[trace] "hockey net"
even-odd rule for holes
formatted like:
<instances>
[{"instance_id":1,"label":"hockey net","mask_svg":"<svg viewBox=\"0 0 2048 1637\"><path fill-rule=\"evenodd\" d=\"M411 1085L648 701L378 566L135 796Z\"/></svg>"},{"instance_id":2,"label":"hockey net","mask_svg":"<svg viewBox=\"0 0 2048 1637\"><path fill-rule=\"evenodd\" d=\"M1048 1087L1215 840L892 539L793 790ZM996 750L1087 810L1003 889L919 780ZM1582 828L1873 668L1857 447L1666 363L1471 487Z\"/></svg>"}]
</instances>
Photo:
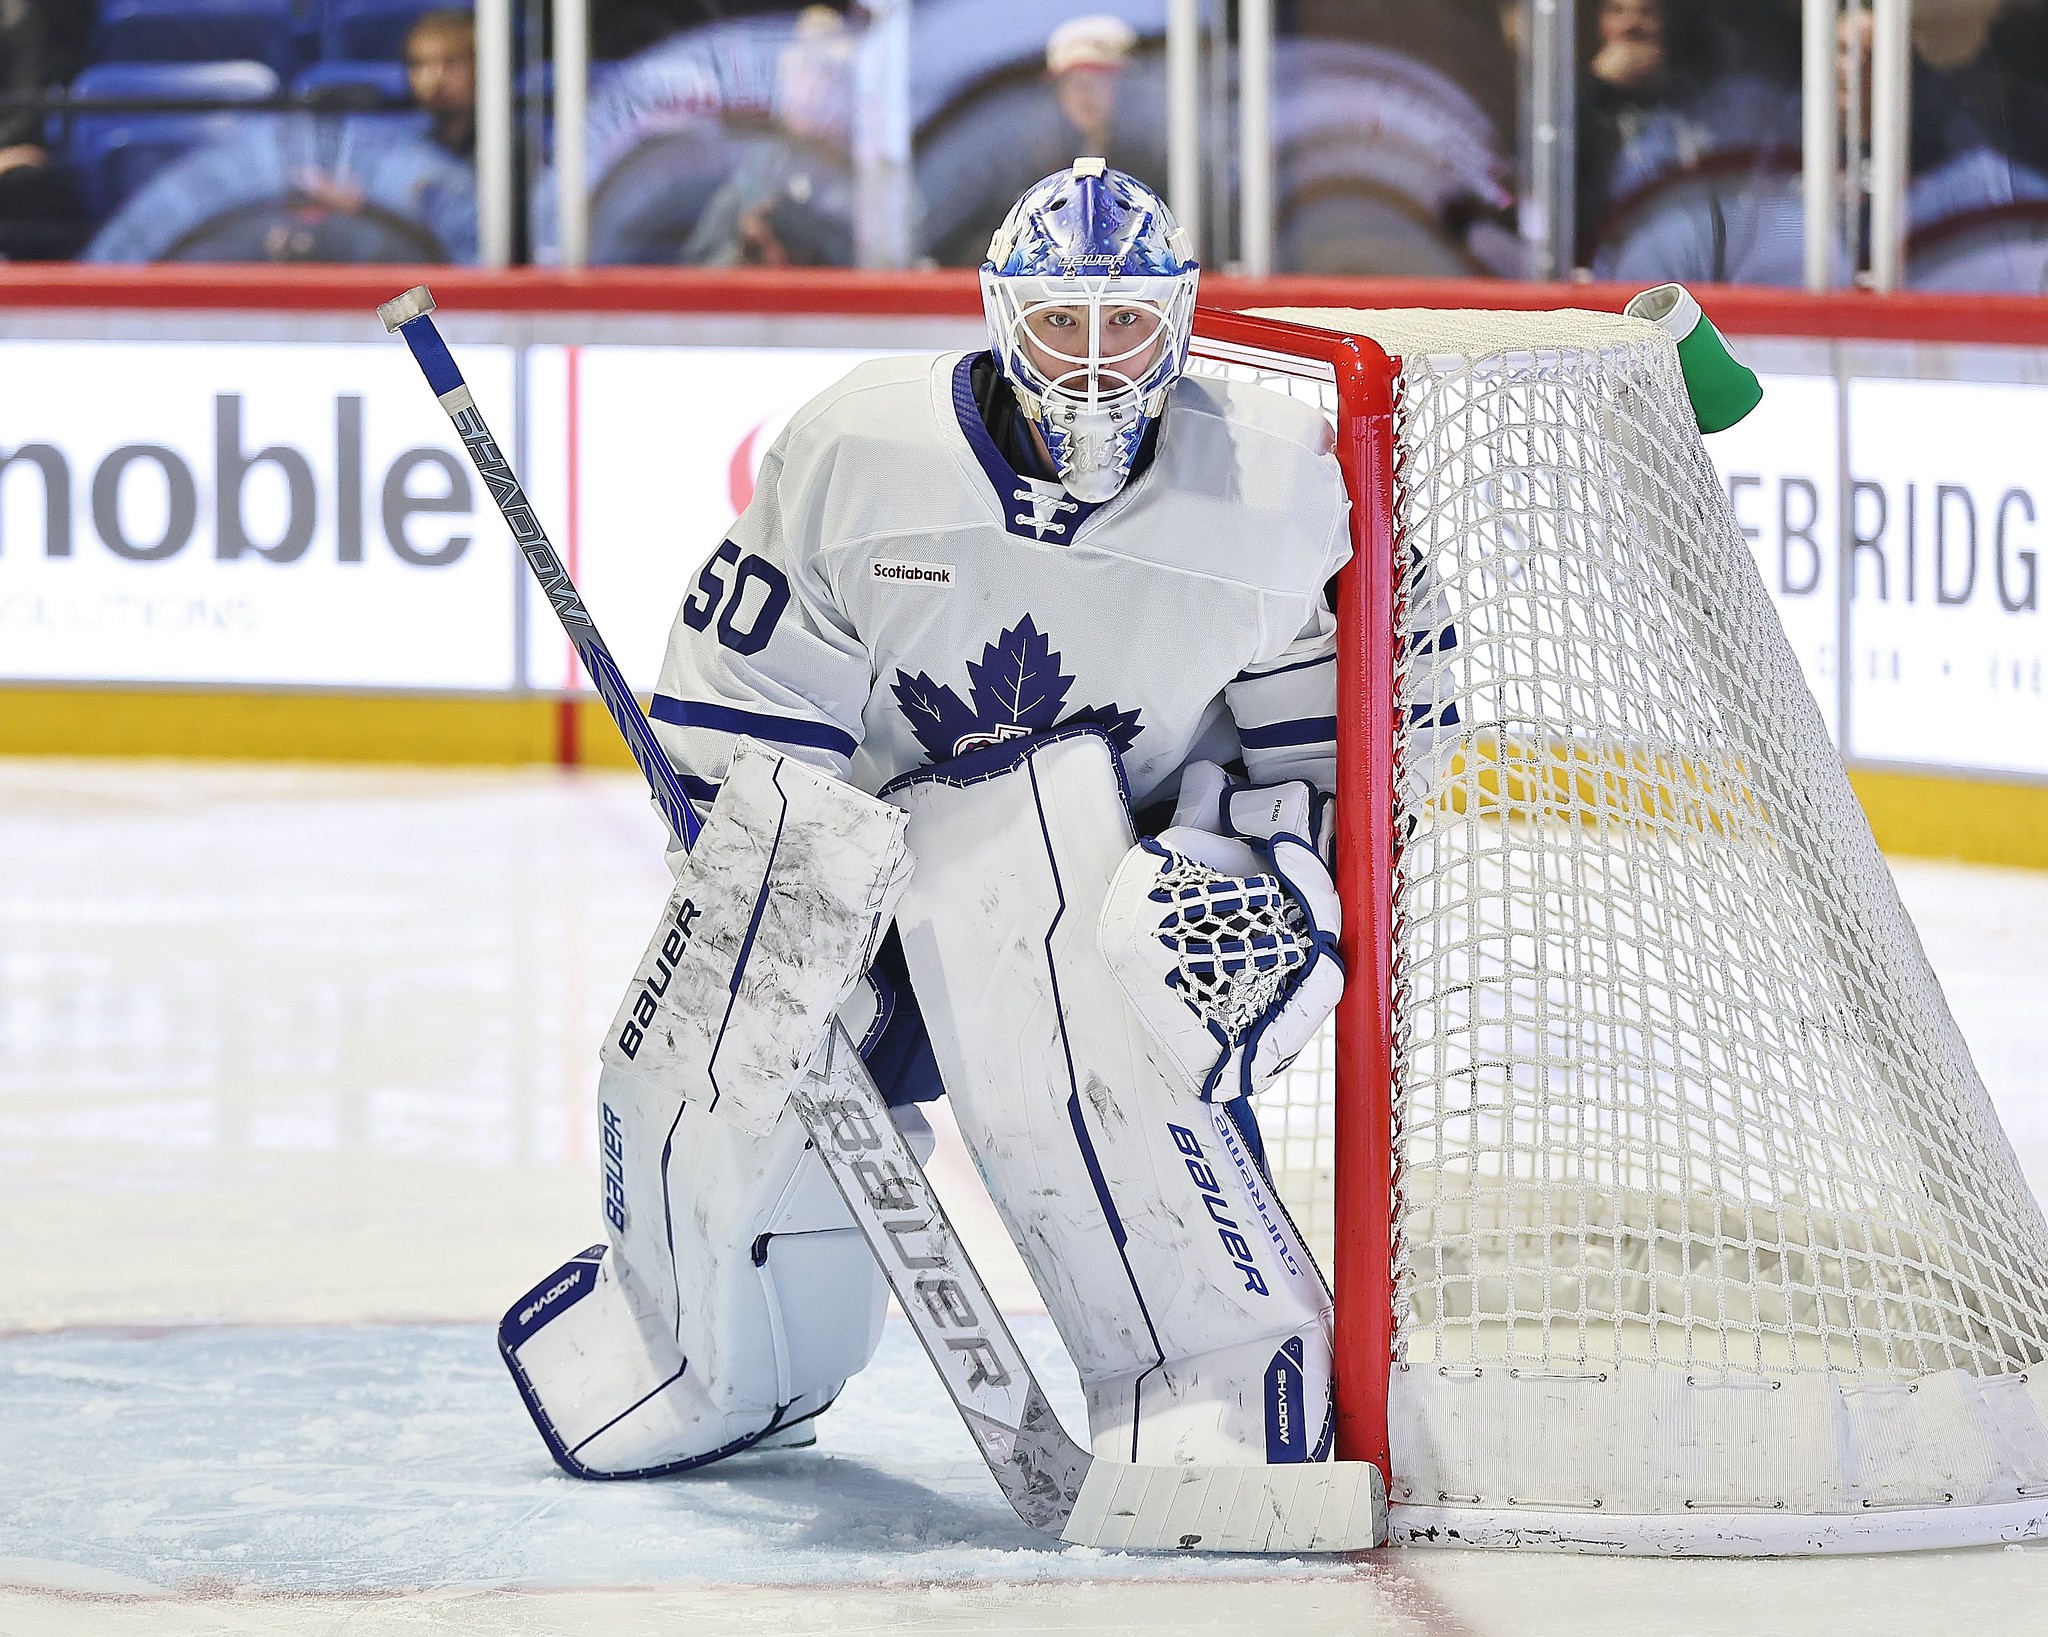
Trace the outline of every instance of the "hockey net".
<instances>
[{"instance_id":1,"label":"hockey net","mask_svg":"<svg viewBox=\"0 0 2048 1637\"><path fill-rule=\"evenodd\" d=\"M1343 1013L1258 1109L1278 1190L1336 1277L1342 1454L1386 1461L1396 1537L1567 1544L1610 1550L1790 1551L2022 1538L2048 1527L2048 1233L1852 793L1693 423L1673 344L1651 324L1591 313L1316 312L1200 317L1195 368L1310 398L1331 416L1354 497L1356 560L1340 611L1347 665L1340 800L1351 990Z\"/></svg>"}]
</instances>

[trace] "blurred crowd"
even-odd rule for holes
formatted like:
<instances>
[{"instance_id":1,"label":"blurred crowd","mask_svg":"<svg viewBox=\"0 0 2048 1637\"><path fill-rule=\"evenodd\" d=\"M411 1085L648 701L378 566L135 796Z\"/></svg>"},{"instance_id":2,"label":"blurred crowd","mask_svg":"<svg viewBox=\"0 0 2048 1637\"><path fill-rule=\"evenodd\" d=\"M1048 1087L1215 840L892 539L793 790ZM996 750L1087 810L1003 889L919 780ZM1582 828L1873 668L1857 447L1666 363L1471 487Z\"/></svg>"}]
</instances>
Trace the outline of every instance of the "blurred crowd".
<instances>
[{"instance_id":1,"label":"blurred crowd","mask_svg":"<svg viewBox=\"0 0 2048 1637\"><path fill-rule=\"evenodd\" d=\"M465 261L477 255L474 32L468 8L417 0L0 0L0 259ZM858 0L795 7L756 0L591 0L593 76L586 147L592 260L689 265L851 265L862 257L855 155L873 111L873 22ZM1530 262L1517 192L1528 0L1287 0L1275 53L1279 265L1286 271L1522 276ZM1593 277L1797 284L1802 278L1800 0L1578 0L1575 218L1563 228L1565 260ZM1006 205L1032 181L1086 152L1159 186L1165 180L1164 8L1155 0L910 0L913 259L929 265L975 265ZM2042 290L2048 270L2048 0L1915 0L1912 43L1907 282L1935 288ZM517 254L544 263L558 254L543 0L516 0ZM1870 105L1868 17L1841 29L1834 91L1844 112L1843 180L1860 181ZM1234 149L1225 121L1211 120L1208 217L1222 243L1232 231ZM1869 219L1852 188L1828 254L1841 279L1867 262ZM1210 94L1228 93L1228 58L1203 69Z\"/></svg>"},{"instance_id":2,"label":"blurred crowd","mask_svg":"<svg viewBox=\"0 0 2048 1637\"><path fill-rule=\"evenodd\" d=\"M1597 0L1584 20L1577 171L1576 261L1599 276L1628 280L1672 278L1796 286L1802 279L1800 17L1791 0ZM2038 0L1923 0L1912 9L1906 281L1922 287L2041 290L2048 221L2048 6ZM1854 184L1867 183L1872 47L1868 10L1838 28L1833 81L1845 142L1838 173L1852 201L1830 251L1838 280L1868 262L1869 213Z\"/></svg>"},{"instance_id":3,"label":"blurred crowd","mask_svg":"<svg viewBox=\"0 0 2048 1637\"><path fill-rule=\"evenodd\" d=\"M251 0L245 7L134 0L0 0L0 83L6 86L0 155L0 257L115 261L460 261L476 255L474 26L469 9L375 0Z\"/></svg>"}]
</instances>

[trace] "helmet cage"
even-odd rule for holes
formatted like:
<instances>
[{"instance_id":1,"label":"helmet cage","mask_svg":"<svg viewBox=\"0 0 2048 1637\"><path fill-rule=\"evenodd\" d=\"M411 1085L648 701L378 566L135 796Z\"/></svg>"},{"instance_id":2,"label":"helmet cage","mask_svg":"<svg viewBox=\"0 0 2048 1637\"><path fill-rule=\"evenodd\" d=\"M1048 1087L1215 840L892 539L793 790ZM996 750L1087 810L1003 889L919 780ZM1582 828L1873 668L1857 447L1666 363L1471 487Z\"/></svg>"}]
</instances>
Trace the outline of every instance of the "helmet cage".
<instances>
[{"instance_id":1,"label":"helmet cage","mask_svg":"<svg viewBox=\"0 0 2048 1637\"><path fill-rule=\"evenodd\" d=\"M984 301L998 362L1034 419L1061 411L1156 416L1173 381L1184 371L1190 344L1196 280L1193 273L1159 276L1099 275L1002 275L985 268L982 277ZM1031 321L1048 312L1086 307L1087 319L1067 336ZM1121 326L1114 320L1127 311L1151 315L1150 325ZM1127 343L1117 332L1127 327L1138 332L1138 339Z\"/></svg>"},{"instance_id":2,"label":"helmet cage","mask_svg":"<svg viewBox=\"0 0 2048 1637\"><path fill-rule=\"evenodd\" d=\"M1169 389L1186 367L1198 279L1195 270L1169 275L1003 275L986 266L982 274L984 304L998 365L1015 390L1024 414L1036 424L1064 484L1081 499L1102 500L1115 492L1129 474L1149 423L1161 413ZM1032 320L1050 311L1084 309L1087 322L1073 326L1071 337ZM1120 325L1115 320L1128 311L1151 316L1150 324ZM1118 333L1127 327L1140 337L1127 343Z\"/></svg>"},{"instance_id":3,"label":"helmet cage","mask_svg":"<svg viewBox=\"0 0 2048 1637\"><path fill-rule=\"evenodd\" d=\"M1199 270L1186 237L1157 193L1098 158L1083 158L1035 184L1019 198L993 237L981 272L984 305L995 361L1051 454L1062 485L1075 500L1096 505L1113 497L1127 481L1149 423L1163 411L1168 391L1187 363ZM1054 309L1066 309L1063 319L1039 322ZM1132 312L1150 318L1150 323L1129 323Z\"/></svg>"}]
</instances>

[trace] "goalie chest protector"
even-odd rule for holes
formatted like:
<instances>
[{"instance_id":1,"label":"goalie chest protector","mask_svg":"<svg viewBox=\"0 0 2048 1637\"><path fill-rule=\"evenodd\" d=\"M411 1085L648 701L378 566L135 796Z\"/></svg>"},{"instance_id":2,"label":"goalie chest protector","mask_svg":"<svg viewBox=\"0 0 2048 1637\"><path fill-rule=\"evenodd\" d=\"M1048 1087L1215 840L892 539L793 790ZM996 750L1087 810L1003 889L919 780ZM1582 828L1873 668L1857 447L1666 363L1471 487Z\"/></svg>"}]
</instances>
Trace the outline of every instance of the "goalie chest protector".
<instances>
[{"instance_id":1,"label":"goalie chest protector","mask_svg":"<svg viewBox=\"0 0 2048 1637\"><path fill-rule=\"evenodd\" d=\"M1301 667L1283 681L1303 703L1279 732L1311 733L1328 718L1333 685L1324 585L1348 556L1348 507L1326 422L1315 408L1250 385L1187 376L1173 387L1151 464L1109 502L1091 506L1009 468L983 424L969 389L971 354L865 363L798 413L765 457L754 497L677 618L654 709L659 733L685 770L709 781L720 776L733 737L744 732L874 790L899 774L1005 740L1080 722L1100 726L1122 756L1136 803L1152 801L1199 745L1231 755L1224 691L1254 675ZM1246 710L1233 694L1230 711L1241 721L1274 724L1274 708Z\"/></svg>"}]
</instances>

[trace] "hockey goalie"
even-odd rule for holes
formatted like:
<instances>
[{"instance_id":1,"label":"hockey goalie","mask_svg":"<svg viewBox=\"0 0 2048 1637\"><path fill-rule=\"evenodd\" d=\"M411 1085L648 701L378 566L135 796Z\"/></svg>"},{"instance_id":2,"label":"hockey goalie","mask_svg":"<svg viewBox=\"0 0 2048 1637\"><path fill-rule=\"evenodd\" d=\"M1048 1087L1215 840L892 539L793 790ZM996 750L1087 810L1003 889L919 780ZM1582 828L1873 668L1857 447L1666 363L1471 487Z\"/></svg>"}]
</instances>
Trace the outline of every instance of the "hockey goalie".
<instances>
[{"instance_id":1,"label":"hockey goalie","mask_svg":"<svg viewBox=\"0 0 2048 1637\"><path fill-rule=\"evenodd\" d=\"M1325 588L1348 555L1347 500L1320 413L1265 390L1185 374L1198 274L1185 237L1156 194L1089 158L1028 190L996 233L982 271L988 350L866 363L797 414L765 457L755 495L679 610L651 714L705 826L604 1048L600 1094L607 1242L546 1277L506 1315L500 1343L539 1430L566 1471L595 1479L675 1473L754 1449L799 1446L878 1345L886 1300L883 1279L787 1099L820 1041L811 1018L837 1010L912 1147L930 1152L920 1105L943 1094L1083 1380L1095 1457L1104 1461L1238 1466L1327 1460L1332 1442L1329 1292L1269 1185L1251 1104L1335 1007L1343 982L1330 858L1335 757L1335 627ZM779 881L802 878L825 907L796 931L772 911Z\"/></svg>"}]
</instances>

